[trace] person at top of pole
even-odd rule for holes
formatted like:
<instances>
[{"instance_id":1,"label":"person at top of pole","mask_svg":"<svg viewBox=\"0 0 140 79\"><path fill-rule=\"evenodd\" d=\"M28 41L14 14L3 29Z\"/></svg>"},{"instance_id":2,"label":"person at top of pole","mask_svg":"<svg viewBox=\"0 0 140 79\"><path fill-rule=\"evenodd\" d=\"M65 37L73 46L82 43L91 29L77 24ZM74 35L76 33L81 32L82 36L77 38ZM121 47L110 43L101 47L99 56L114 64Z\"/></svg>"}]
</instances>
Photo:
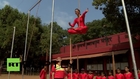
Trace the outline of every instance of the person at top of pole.
<instances>
[{"instance_id":1,"label":"person at top of pole","mask_svg":"<svg viewBox=\"0 0 140 79\"><path fill-rule=\"evenodd\" d=\"M81 9L76 8L75 11L76 16L77 14L77 19L76 17L74 21L72 25L69 21L69 25L72 27L68 29L68 33L71 34L85 34L87 31L87 26L85 24L85 16L88 11L88 7L81 15L80 10ZM74 28L75 24L79 25L78 26L77 28Z\"/></svg>"}]
</instances>

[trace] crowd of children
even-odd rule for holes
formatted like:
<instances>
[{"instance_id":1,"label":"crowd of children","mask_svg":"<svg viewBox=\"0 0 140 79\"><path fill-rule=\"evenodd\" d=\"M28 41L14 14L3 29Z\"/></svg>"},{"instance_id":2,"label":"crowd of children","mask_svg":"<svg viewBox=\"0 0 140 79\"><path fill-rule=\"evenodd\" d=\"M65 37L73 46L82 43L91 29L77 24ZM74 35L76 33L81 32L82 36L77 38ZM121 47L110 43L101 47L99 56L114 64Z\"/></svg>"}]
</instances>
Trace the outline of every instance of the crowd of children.
<instances>
[{"instance_id":1,"label":"crowd of children","mask_svg":"<svg viewBox=\"0 0 140 79\"><path fill-rule=\"evenodd\" d=\"M61 61L62 61L60 57L58 57L56 61L57 61L56 65L52 65L52 68L50 74L50 78L48 79L137 79L135 78L133 73L129 71L129 67L126 66L124 69L125 71L125 73L123 73L122 74L121 69L118 68L116 71L116 72L115 76L114 76L110 70L108 73L109 74L105 74L104 72L97 72L93 73L92 71L88 71L88 72L87 74L83 68L82 68L80 73L79 74L78 70L74 70L74 72L71 71L71 67L65 68L61 67ZM44 79L48 78L46 76L47 67L45 65L44 68L41 70L40 75L40 79ZM140 79L140 69L138 69L138 75L139 79Z\"/></svg>"},{"instance_id":2,"label":"crowd of children","mask_svg":"<svg viewBox=\"0 0 140 79\"><path fill-rule=\"evenodd\" d=\"M86 73L84 69L81 69L81 73L78 73L78 70L75 70L72 74L72 78L71 78L71 74L69 70L66 77L66 79L134 79L135 79L133 75L135 75L131 72L130 72L128 67L126 65L125 69L125 73L121 73L121 69L118 68L116 71L116 75L114 77L111 71L108 72L108 74L106 74L103 72L97 72L93 73L92 71L88 71L88 73ZM138 69L138 75L139 79L140 79L140 69Z\"/></svg>"},{"instance_id":3,"label":"crowd of children","mask_svg":"<svg viewBox=\"0 0 140 79\"><path fill-rule=\"evenodd\" d=\"M114 77L111 71L108 72L108 73L108 77L107 74L103 73L105 72L97 72L93 73L92 71L88 71L88 73L86 73L84 69L81 69L81 73L79 73L77 69L75 70L74 71L71 75L71 71L69 71L71 70L67 71L65 78L66 79L135 79L132 72L130 72L128 67L126 65L125 69L125 73L123 73L125 74L121 73L121 69L118 68L116 71L116 75ZM40 79L46 79L46 66L43 66L45 67L41 70L40 75ZM140 79L140 69L138 69L138 75L139 79Z\"/></svg>"}]
</instances>

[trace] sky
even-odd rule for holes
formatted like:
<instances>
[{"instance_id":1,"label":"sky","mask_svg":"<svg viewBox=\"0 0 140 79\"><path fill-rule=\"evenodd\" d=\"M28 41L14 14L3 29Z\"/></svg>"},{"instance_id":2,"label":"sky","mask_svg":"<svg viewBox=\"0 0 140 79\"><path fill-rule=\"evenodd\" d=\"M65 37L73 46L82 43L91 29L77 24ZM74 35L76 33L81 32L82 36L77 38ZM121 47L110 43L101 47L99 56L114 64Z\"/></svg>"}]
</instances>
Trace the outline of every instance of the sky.
<instances>
[{"instance_id":1,"label":"sky","mask_svg":"<svg viewBox=\"0 0 140 79\"><path fill-rule=\"evenodd\" d=\"M103 15L101 10L98 10L93 7L95 6L92 6L92 2L93 0L55 0L55 4L54 17L54 21L58 23L59 25L65 29L69 28L68 22L73 22L74 18L76 18L76 16L74 12L75 8L78 8L78 4L79 4L78 2L80 1L80 7L81 12L84 12L88 7L89 11L86 15L85 22L90 22L94 20L101 19L105 16ZM52 10L52 0L42 0L38 8L38 4L31 12L31 15L35 15L35 17L37 13L37 16L41 18L42 22L42 24L47 24L51 22ZM16 8L21 12L27 13L30 8L36 3L37 3L38 0L0 0L0 9L4 7L5 5L9 5L14 8Z\"/></svg>"}]
</instances>

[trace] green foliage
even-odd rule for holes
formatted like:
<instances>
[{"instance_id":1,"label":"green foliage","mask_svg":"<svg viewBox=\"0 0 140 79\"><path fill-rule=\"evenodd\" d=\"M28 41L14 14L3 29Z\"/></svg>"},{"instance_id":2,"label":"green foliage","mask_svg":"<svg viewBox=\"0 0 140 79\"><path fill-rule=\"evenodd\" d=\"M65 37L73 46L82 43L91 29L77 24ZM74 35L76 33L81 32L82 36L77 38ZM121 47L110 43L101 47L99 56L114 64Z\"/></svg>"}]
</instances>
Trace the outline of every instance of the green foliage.
<instances>
[{"instance_id":1,"label":"green foliage","mask_svg":"<svg viewBox=\"0 0 140 79\"><path fill-rule=\"evenodd\" d=\"M102 11L108 21L112 23L115 28L116 26L116 30L120 32L122 32L126 31L126 26L125 19L122 6L121 0L93 0L93 1L92 5L97 9L103 10ZM140 33L139 29L140 31L140 21L139 23L140 17L140 1L138 0L124 0L125 2L125 4L128 16L130 26L132 33L132 34L136 35L134 34L138 34Z\"/></svg>"},{"instance_id":2,"label":"green foliage","mask_svg":"<svg viewBox=\"0 0 140 79\"><path fill-rule=\"evenodd\" d=\"M24 51L25 43L26 32L27 20L27 15L24 13L19 12L17 9L13 9L13 8L9 6L5 6L4 8L0 10L0 32L1 30L0 37L0 59L4 59L5 57L9 56L11 48L13 32L13 28L15 25L16 29L15 36L13 55L14 56L15 52L18 55L23 55ZM47 25L42 25L41 22L40 18L32 16L30 16L29 31L28 36L27 51L27 55L29 56L42 54L48 52L49 52L50 40L50 25L46 24ZM67 31L63 29L55 22L54 23L53 33L52 42L53 40L52 49L52 53L59 53L60 47L62 47L65 43L65 41L64 37L67 37Z\"/></svg>"}]
</instances>

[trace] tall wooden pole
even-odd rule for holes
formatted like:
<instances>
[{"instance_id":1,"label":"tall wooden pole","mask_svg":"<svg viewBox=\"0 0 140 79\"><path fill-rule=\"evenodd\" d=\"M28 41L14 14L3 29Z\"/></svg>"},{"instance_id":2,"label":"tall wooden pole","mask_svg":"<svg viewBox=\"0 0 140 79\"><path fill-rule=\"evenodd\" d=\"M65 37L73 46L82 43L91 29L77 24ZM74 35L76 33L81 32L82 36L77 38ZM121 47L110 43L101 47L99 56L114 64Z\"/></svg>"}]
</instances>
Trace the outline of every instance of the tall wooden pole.
<instances>
[{"instance_id":1,"label":"tall wooden pole","mask_svg":"<svg viewBox=\"0 0 140 79\"><path fill-rule=\"evenodd\" d=\"M116 73L115 71L116 67L115 66L115 61L114 52L112 50L112 63L113 73L114 77Z\"/></svg>"},{"instance_id":2,"label":"tall wooden pole","mask_svg":"<svg viewBox=\"0 0 140 79\"><path fill-rule=\"evenodd\" d=\"M79 73L79 58L77 54L77 69Z\"/></svg>"},{"instance_id":3,"label":"tall wooden pole","mask_svg":"<svg viewBox=\"0 0 140 79\"><path fill-rule=\"evenodd\" d=\"M72 46L71 39L71 35L70 38L70 65L72 61ZM71 79L73 79L72 76L72 68L70 69L71 71Z\"/></svg>"}]
</instances>

